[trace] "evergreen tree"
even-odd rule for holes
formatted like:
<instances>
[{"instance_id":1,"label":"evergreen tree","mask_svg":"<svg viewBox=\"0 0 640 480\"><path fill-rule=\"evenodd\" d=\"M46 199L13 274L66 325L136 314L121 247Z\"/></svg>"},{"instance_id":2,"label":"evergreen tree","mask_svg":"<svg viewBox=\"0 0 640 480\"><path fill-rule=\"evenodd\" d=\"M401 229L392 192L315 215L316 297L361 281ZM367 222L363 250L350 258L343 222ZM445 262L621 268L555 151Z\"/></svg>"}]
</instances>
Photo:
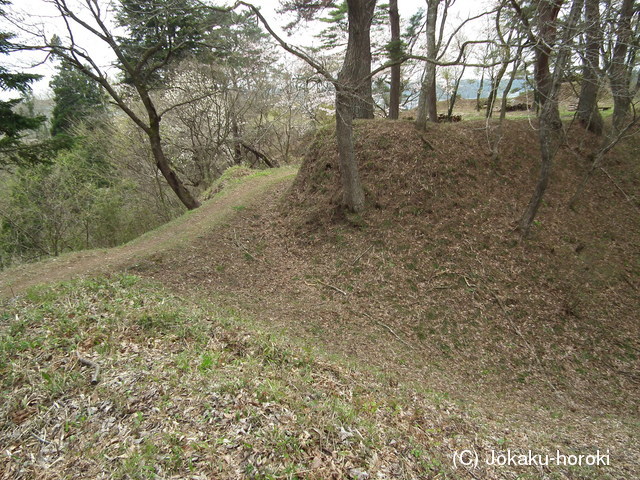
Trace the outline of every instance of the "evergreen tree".
<instances>
[{"instance_id":1,"label":"evergreen tree","mask_svg":"<svg viewBox=\"0 0 640 480\"><path fill-rule=\"evenodd\" d=\"M19 97L0 101L0 168L9 164L34 163L46 157L47 147L41 144L31 144L25 143L24 138L29 132L38 128L44 123L45 117L41 116L31 117L19 114L14 109L23 99ZM0 89L4 91L15 91L24 96L29 92L31 83L40 78L39 75L11 71L5 66L0 64ZM0 55L6 55L20 48L10 41L14 35L6 32L0 32ZM0 0L0 17L4 17L5 13L1 8L10 4L9 0Z\"/></svg>"},{"instance_id":2,"label":"evergreen tree","mask_svg":"<svg viewBox=\"0 0 640 480\"><path fill-rule=\"evenodd\" d=\"M50 83L54 96L55 105L52 113L51 126L51 132L53 136L69 132L70 128L81 120L104 110L105 104L105 99L103 91L99 84L74 68L69 62L62 60L57 68L57 72Z\"/></svg>"},{"instance_id":3,"label":"evergreen tree","mask_svg":"<svg viewBox=\"0 0 640 480\"><path fill-rule=\"evenodd\" d=\"M204 30L207 23L204 9L195 0L121 0L116 15L117 22L127 30L127 35L117 39L123 57L119 59L126 83L144 82L149 85L163 83L163 76L169 66L175 61L183 59L187 55L195 55L205 52ZM126 64L134 65L139 79L133 79Z\"/></svg>"}]
</instances>

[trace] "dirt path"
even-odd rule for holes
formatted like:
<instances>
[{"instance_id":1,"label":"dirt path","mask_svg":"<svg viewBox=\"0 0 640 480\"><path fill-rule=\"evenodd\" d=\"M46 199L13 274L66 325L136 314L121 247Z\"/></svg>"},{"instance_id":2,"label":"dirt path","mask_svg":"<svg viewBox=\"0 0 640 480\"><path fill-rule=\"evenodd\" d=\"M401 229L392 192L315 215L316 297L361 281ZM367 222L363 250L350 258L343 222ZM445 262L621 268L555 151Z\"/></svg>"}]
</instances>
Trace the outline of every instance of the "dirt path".
<instances>
[{"instance_id":1,"label":"dirt path","mask_svg":"<svg viewBox=\"0 0 640 480\"><path fill-rule=\"evenodd\" d=\"M259 200L277 184L292 180L297 171L295 168L285 167L269 171L268 175L261 175L246 180L223 191L210 201L205 203L201 208L183 215L169 223L122 246L109 249L101 249L70 253L46 261L21 266L0 272L0 298L8 298L23 292L31 286L67 280L79 276L112 272L130 267L143 260L150 259L166 251L189 243L211 230L211 228L223 222L239 210Z\"/></svg>"}]
</instances>

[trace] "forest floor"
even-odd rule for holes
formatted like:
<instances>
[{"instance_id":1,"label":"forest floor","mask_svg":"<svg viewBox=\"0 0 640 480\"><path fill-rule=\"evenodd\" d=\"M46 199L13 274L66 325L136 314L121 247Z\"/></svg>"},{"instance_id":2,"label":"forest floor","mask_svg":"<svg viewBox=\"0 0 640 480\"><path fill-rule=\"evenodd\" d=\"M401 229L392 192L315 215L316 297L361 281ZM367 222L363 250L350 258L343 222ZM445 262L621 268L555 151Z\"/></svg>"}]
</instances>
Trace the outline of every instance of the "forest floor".
<instances>
[{"instance_id":1,"label":"forest floor","mask_svg":"<svg viewBox=\"0 0 640 480\"><path fill-rule=\"evenodd\" d=\"M637 478L640 431L638 418L640 230L637 201L640 182L637 142L619 150L591 180L574 210L565 206L588 167L586 160L596 141L581 134L560 152L553 181L529 241L520 242L512 229L533 187L537 164L535 135L526 123L508 122L509 139L479 124L437 125L421 136L406 122L370 122L358 124L357 149L370 208L363 217L340 211L337 160L330 131L319 132L294 183L289 169L234 184L197 211L120 249L85 253L0 273L0 293L9 298L33 284L124 270L127 274L36 289L7 301L1 324L6 423L0 436L5 471L17 478L82 478L82 470L113 478ZM484 459L508 452L575 456L606 453L609 465L489 465ZM71 351L76 350L101 363L104 379L95 387L88 386ZM478 454L478 466L454 464L455 451ZM500 140L498 159L488 153L487 143ZM92 452L83 462L80 452Z\"/></svg>"}]
</instances>

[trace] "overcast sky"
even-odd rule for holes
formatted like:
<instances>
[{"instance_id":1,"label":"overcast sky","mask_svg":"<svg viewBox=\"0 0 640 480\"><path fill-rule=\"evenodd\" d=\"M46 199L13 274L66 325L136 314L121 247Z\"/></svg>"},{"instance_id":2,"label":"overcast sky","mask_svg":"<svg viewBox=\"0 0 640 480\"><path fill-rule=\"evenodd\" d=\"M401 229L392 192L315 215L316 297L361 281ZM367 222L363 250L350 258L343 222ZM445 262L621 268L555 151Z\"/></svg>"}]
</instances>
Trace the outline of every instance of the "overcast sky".
<instances>
[{"instance_id":1,"label":"overcast sky","mask_svg":"<svg viewBox=\"0 0 640 480\"><path fill-rule=\"evenodd\" d=\"M66 29L55 9L48 0L13 0L13 4L9 9L17 14L22 26L31 30L36 26L45 30L48 38L56 32L61 36L66 36ZM76 42L89 50L94 58L99 58L101 65L107 65L113 61L113 56L106 46L89 34L77 31ZM483 9L486 0L457 0L448 17L450 23L455 25L457 17L463 19L476 14ZM276 13L279 0L261 0L258 5L272 27L285 38L288 36L280 28L286 23L286 19ZM23 71L35 63L41 62L44 58L42 54L29 54L21 53L10 58L2 58L3 64ZM54 66L51 62L39 65L34 69L28 70L44 75L44 79L34 84L34 93L40 97L48 95L48 85ZM407 19L420 8L426 8L426 0L398 0L401 18ZM319 29L310 27L306 29L301 29L288 40L295 44L310 45L313 41L313 36ZM101 5L107 6L112 1L106 0ZM69 3L80 2L84 0L69 0ZM16 28L7 28L15 32Z\"/></svg>"}]
</instances>

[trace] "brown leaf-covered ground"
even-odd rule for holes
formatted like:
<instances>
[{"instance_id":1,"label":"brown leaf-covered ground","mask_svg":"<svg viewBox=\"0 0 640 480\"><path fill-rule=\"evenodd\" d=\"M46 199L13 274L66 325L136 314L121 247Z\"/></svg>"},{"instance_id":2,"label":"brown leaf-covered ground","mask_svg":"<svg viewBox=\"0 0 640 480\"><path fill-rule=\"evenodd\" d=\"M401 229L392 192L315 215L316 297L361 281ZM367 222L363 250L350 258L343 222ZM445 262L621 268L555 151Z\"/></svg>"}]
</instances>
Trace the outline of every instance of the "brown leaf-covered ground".
<instances>
[{"instance_id":1,"label":"brown leaf-covered ground","mask_svg":"<svg viewBox=\"0 0 640 480\"><path fill-rule=\"evenodd\" d=\"M598 140L570 130L567 145L560 150L551 184L530 239L522 243L513 229L534 187L538 164L536 135L527 122L507 122L497 158L491 155L488 141L496 141L481 122L434 126L420 136L409 123L376 121L359 124L356 147L371 208L361 217L341 212L337 158L330 130L318 135L292 188L282 187L262 203L242 210L230 225L197 242L176 259L169 257L160 266L142 265L139 270L177 289L213 296L254 316L261 325L385 373L392 382L404 382L469 403L494 424L508 442L523 448L530 444L564 446L578 450L611 448L620 464L632 465L637 444L638 394L640 236L638 142L619 149L591 179L573 211L566 206L588 168L589 157Z\"/></svg>"},{"instance_id":2,"label":"brown leaf-covered ground","mask_svg":"<svg viewBox=\"0 0 640 480\"><path fill-rule=\"evenodd\" d=\"M238 198L225 207L236 212L214 223L177 248L156 249L129 262L129 271L157 280L180 295L234 308L240 317L251 319L248 329L273 333L295 351L309 352L323 364L340 365L358 378L346 377L340 382L357 385L345 398L354 405L365 405L358 410L391 411L395 400L412 411L406 424L384 414L372 423L402 439L403 447L394 453L381 447L397 445L387 436L354 462L338 465L328 453L305 451L298 468L266 478L355 478L366 473L373 478L533 478L637 478L639 374L640 237L638 141L634 138L611 154L589 182L573 210L566 207L586 171L597 140L572 129L556 161L553 178L529 240L521 242L513 229L533 189L538 166L536 133L527 121L507 123L495 157L490 152L499 132L480 122L432 126L426 134L418 134L408 122L368 121L357 125L357 151L370 208L360 217L341 211L337 157L330 129L318 134L294 183L274 182L271 189ZM611 450L611 467L481 467L477 470L453 469L451 452L468 446L483 455L494 449L579 454ZM342 425L334 430L335 438L350 439L353 432ZM251 472L225 470L227 478L251 478ZM202 212L216 212L216 200L204 206Z\"/></svg>"}]
</instances>

